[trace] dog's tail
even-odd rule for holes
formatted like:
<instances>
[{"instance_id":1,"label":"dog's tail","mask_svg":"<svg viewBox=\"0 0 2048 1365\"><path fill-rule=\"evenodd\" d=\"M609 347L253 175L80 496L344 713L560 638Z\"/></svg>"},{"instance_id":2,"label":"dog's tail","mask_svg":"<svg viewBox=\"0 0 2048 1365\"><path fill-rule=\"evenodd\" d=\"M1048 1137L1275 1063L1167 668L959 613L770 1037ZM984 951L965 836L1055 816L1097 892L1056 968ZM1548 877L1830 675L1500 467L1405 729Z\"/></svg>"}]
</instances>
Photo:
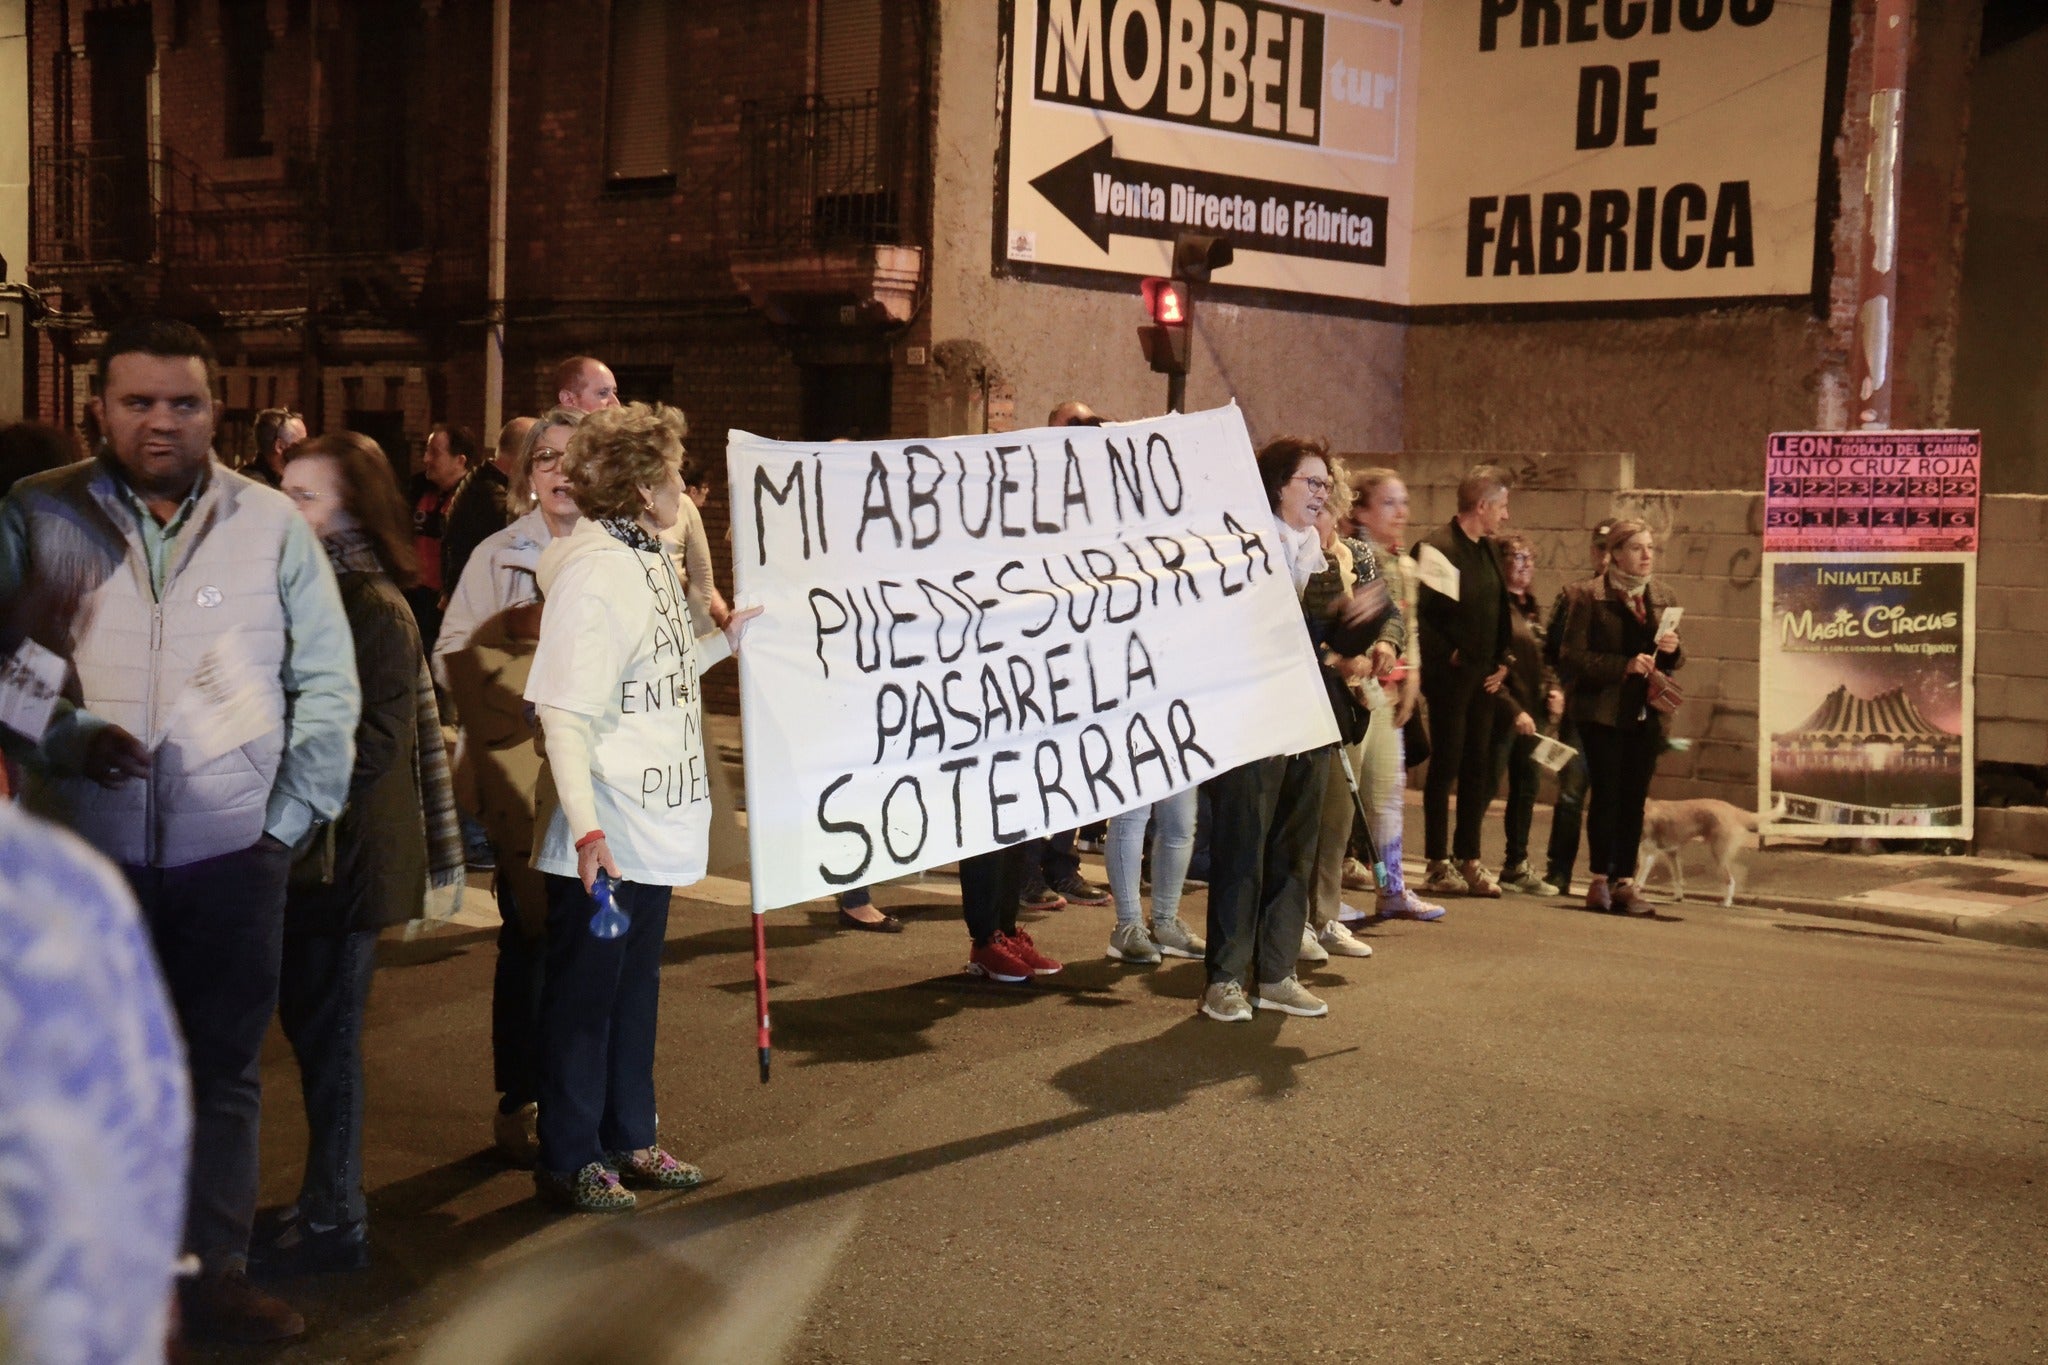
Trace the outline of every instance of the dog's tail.
<instances>
[{"instance_id":1,"label":"dog's tail","mask_svg":"<svg viewBox=\"0 0 2048 1365\"><path fill-rule=\"evenodd\" d=\"M1739 823L1748 831L1752 833L1756 832L1759 826L1759 817L1756 812L1737 807Z\"/></svg>"}]
</instances>

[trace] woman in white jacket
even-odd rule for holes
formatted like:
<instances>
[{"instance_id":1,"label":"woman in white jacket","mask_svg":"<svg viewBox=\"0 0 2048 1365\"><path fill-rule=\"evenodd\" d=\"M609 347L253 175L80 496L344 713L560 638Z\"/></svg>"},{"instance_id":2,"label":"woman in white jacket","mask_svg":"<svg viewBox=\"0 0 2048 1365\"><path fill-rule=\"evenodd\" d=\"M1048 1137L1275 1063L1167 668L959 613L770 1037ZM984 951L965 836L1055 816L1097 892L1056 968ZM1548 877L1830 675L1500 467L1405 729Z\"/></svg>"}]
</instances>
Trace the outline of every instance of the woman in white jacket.
<instances>
[{"instance_id":1,"label":"woman in white jacket","mask_svg":"<svg viewBox=\"0 0 2048 1365\"><path fill-rule=\"evenodd\" d=\"M541 1009L539 1151L534 1179L541 1195L581 1211L623 1211L636 1202L626 1184L683 1190L702 1182L702 1173L658 1146L653 1074L660 959L671 891L705 876L711 804L699 675L730 655L752 610L734 613L723 632L697 639L690 627L681 581L660 536L678 520L685 421L673 408L636 404L589 413L572 436L562 465L585 521L542 553L538 579L546 604L525 696L536 707L545 745L533 865L546 875L547 957ZM600 937L593 922L598 877L610 878L610 899L629 922L618 937Z\"/></svg>"},{"instance_id":2,"label":"woman in white jacket","mask_svg":"<svg viewBox=\"0 0 2048 1365\"><path fill-rule=\"evenodd\" d=\"M558 406L528 429L513 469L507 502L517 519L477 544L447 606L431 660L436 678L452 701L461 729L456 765L456 799L486 829L495 860L494 889L501 918L492 1005L492 1052L495 1087L500 1097L493 1118L493 1135L500 1153L515 1166L532 1167L536 1146L539 1011L545 944L545 897L541 875L531 867L539 754L523 695L540 623L539 561L548 544L572 534L582 517L560 466L571 434L584 415L579 410Z\"/></svg>"}]
</instances>

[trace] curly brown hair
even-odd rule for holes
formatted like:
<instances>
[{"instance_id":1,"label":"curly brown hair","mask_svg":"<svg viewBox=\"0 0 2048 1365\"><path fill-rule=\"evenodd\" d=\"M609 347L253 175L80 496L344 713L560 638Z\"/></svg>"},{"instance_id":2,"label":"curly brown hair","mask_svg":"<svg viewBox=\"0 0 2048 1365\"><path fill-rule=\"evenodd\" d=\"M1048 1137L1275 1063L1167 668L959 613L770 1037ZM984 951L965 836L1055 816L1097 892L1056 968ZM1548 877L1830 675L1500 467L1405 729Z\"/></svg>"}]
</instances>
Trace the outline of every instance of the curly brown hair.
<instances>
[{"instance_id":1,"label":"curly brown hair","mask_svg":"<svg viewBox=\"0 0 2048 1365\"><path fill-rule=\"evenodd\" d=\"M685 454L686 419L681 411L661 404L636 403L587 413L571 437L561 466L581 513L592 519L617 517L638 518L643 509L640 489L665 483L670 465L679 468Z\"/></svg>"},{"instance_id":2,"label":"curly brown hair","mask_svg":"<svg viewBox=\"0 0 2048 1365\"><path fill-rule=\"evenodd\" d=\"M391 463L377 442L357 432L340 430L299 442L283 454L286 466L316 457L333 461L340 475L343 508L369 537L372 549L385 574L400 588L412 587L418 580L418 562L414 551L412 519Z\"/></svg>"}]
</instances>

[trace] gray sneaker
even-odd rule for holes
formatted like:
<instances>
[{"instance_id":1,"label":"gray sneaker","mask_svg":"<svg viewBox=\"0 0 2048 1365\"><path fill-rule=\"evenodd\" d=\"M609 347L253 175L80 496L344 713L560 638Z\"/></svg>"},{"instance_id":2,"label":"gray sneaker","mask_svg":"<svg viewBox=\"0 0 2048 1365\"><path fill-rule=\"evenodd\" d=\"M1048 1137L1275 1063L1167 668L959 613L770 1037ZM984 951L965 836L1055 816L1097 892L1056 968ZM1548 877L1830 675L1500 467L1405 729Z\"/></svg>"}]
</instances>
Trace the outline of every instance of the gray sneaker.
<instances>
[{"instance_id":1,"label":"gray sneaker","mask_svg":"<svg viewBox=\"0 0 2048 1365\"><path fill-rule=\"evenodd\" d=\"M1257 989L1256 1007L1261 1010L1273 1010L1299 1017L1320 1017L1328 1014L1328 1004L1304 989L1295 977L1291 976L1277 983L1261 983Z\"/></svg>"},{"instance_id":2,"label":"gray sneaker","mask_svg":"<svg viewBox=\"0 0 2048 1365\"><path fill-rule=\"evenodd\" d=\"M1211 984L1207 989L1199 1007L1199 1013L1220 1022L1250 1022L1254 1015L1242 986L1235 981L1223 981Z\"/></svg>"},{"instance_id":3,"label":"gray sneaker","mask_svg":"<svg viewBox=\"0 0 2048 1365\"><path fill-rule=\"evenodd\" d=\"M1558 888L1535 873L1530 865L1525 861L1503 870L1498 883L1503 889L1540 897L1550 897L1558 894Z\"/></svg>"},{"instance_id":4,"label":"gray sneaker","mask_svg":"<svg viewBox=\"0 0 2048 1365\"><path fill-rule=\"evenodd\" d=\"M1206 950L1205 940L1191 932L1179 918L1167 920L1153 919L1150 936L1159 953L1168 957L1199 959L1204 957Z\"/></svg>"},{"instance_id":5,"label":"gray sneaker","mask_svg":"<svg viewBox=\"0 0 2048 1365\"><path fill-rule=\"evenodd\" d=\"M1142 922L1119 923L1113 930L1106 953L1109 959L1128 963L1155 964L1161 960L1161 952L1148 935Z\"/></svg>"}]
</instances>

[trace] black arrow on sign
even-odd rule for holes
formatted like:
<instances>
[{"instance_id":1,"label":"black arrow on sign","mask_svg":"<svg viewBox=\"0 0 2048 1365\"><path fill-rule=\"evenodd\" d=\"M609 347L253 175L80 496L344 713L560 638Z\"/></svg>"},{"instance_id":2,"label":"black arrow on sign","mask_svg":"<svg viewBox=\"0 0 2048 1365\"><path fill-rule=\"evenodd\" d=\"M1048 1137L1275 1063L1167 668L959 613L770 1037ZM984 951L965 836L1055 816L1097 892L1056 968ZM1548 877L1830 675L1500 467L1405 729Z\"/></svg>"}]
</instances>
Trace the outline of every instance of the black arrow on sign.
<instances>
[{"instance_id":1,"label":"black arrow on sign","mask_svg":"<svg viewBox=\"0 0 2048 1365\"><path fill-rule=\"evenodd\" d=\"M1385 265L1387 197L1340 191L1118 158L1107 138L1028 182L1106 254L1112 234L1167 240L1192 229L1226 234L1238 249L1380 266ZM1121 212L1112 212L1116 186L1125 190Z\"/></svg>"}]
</instances>

